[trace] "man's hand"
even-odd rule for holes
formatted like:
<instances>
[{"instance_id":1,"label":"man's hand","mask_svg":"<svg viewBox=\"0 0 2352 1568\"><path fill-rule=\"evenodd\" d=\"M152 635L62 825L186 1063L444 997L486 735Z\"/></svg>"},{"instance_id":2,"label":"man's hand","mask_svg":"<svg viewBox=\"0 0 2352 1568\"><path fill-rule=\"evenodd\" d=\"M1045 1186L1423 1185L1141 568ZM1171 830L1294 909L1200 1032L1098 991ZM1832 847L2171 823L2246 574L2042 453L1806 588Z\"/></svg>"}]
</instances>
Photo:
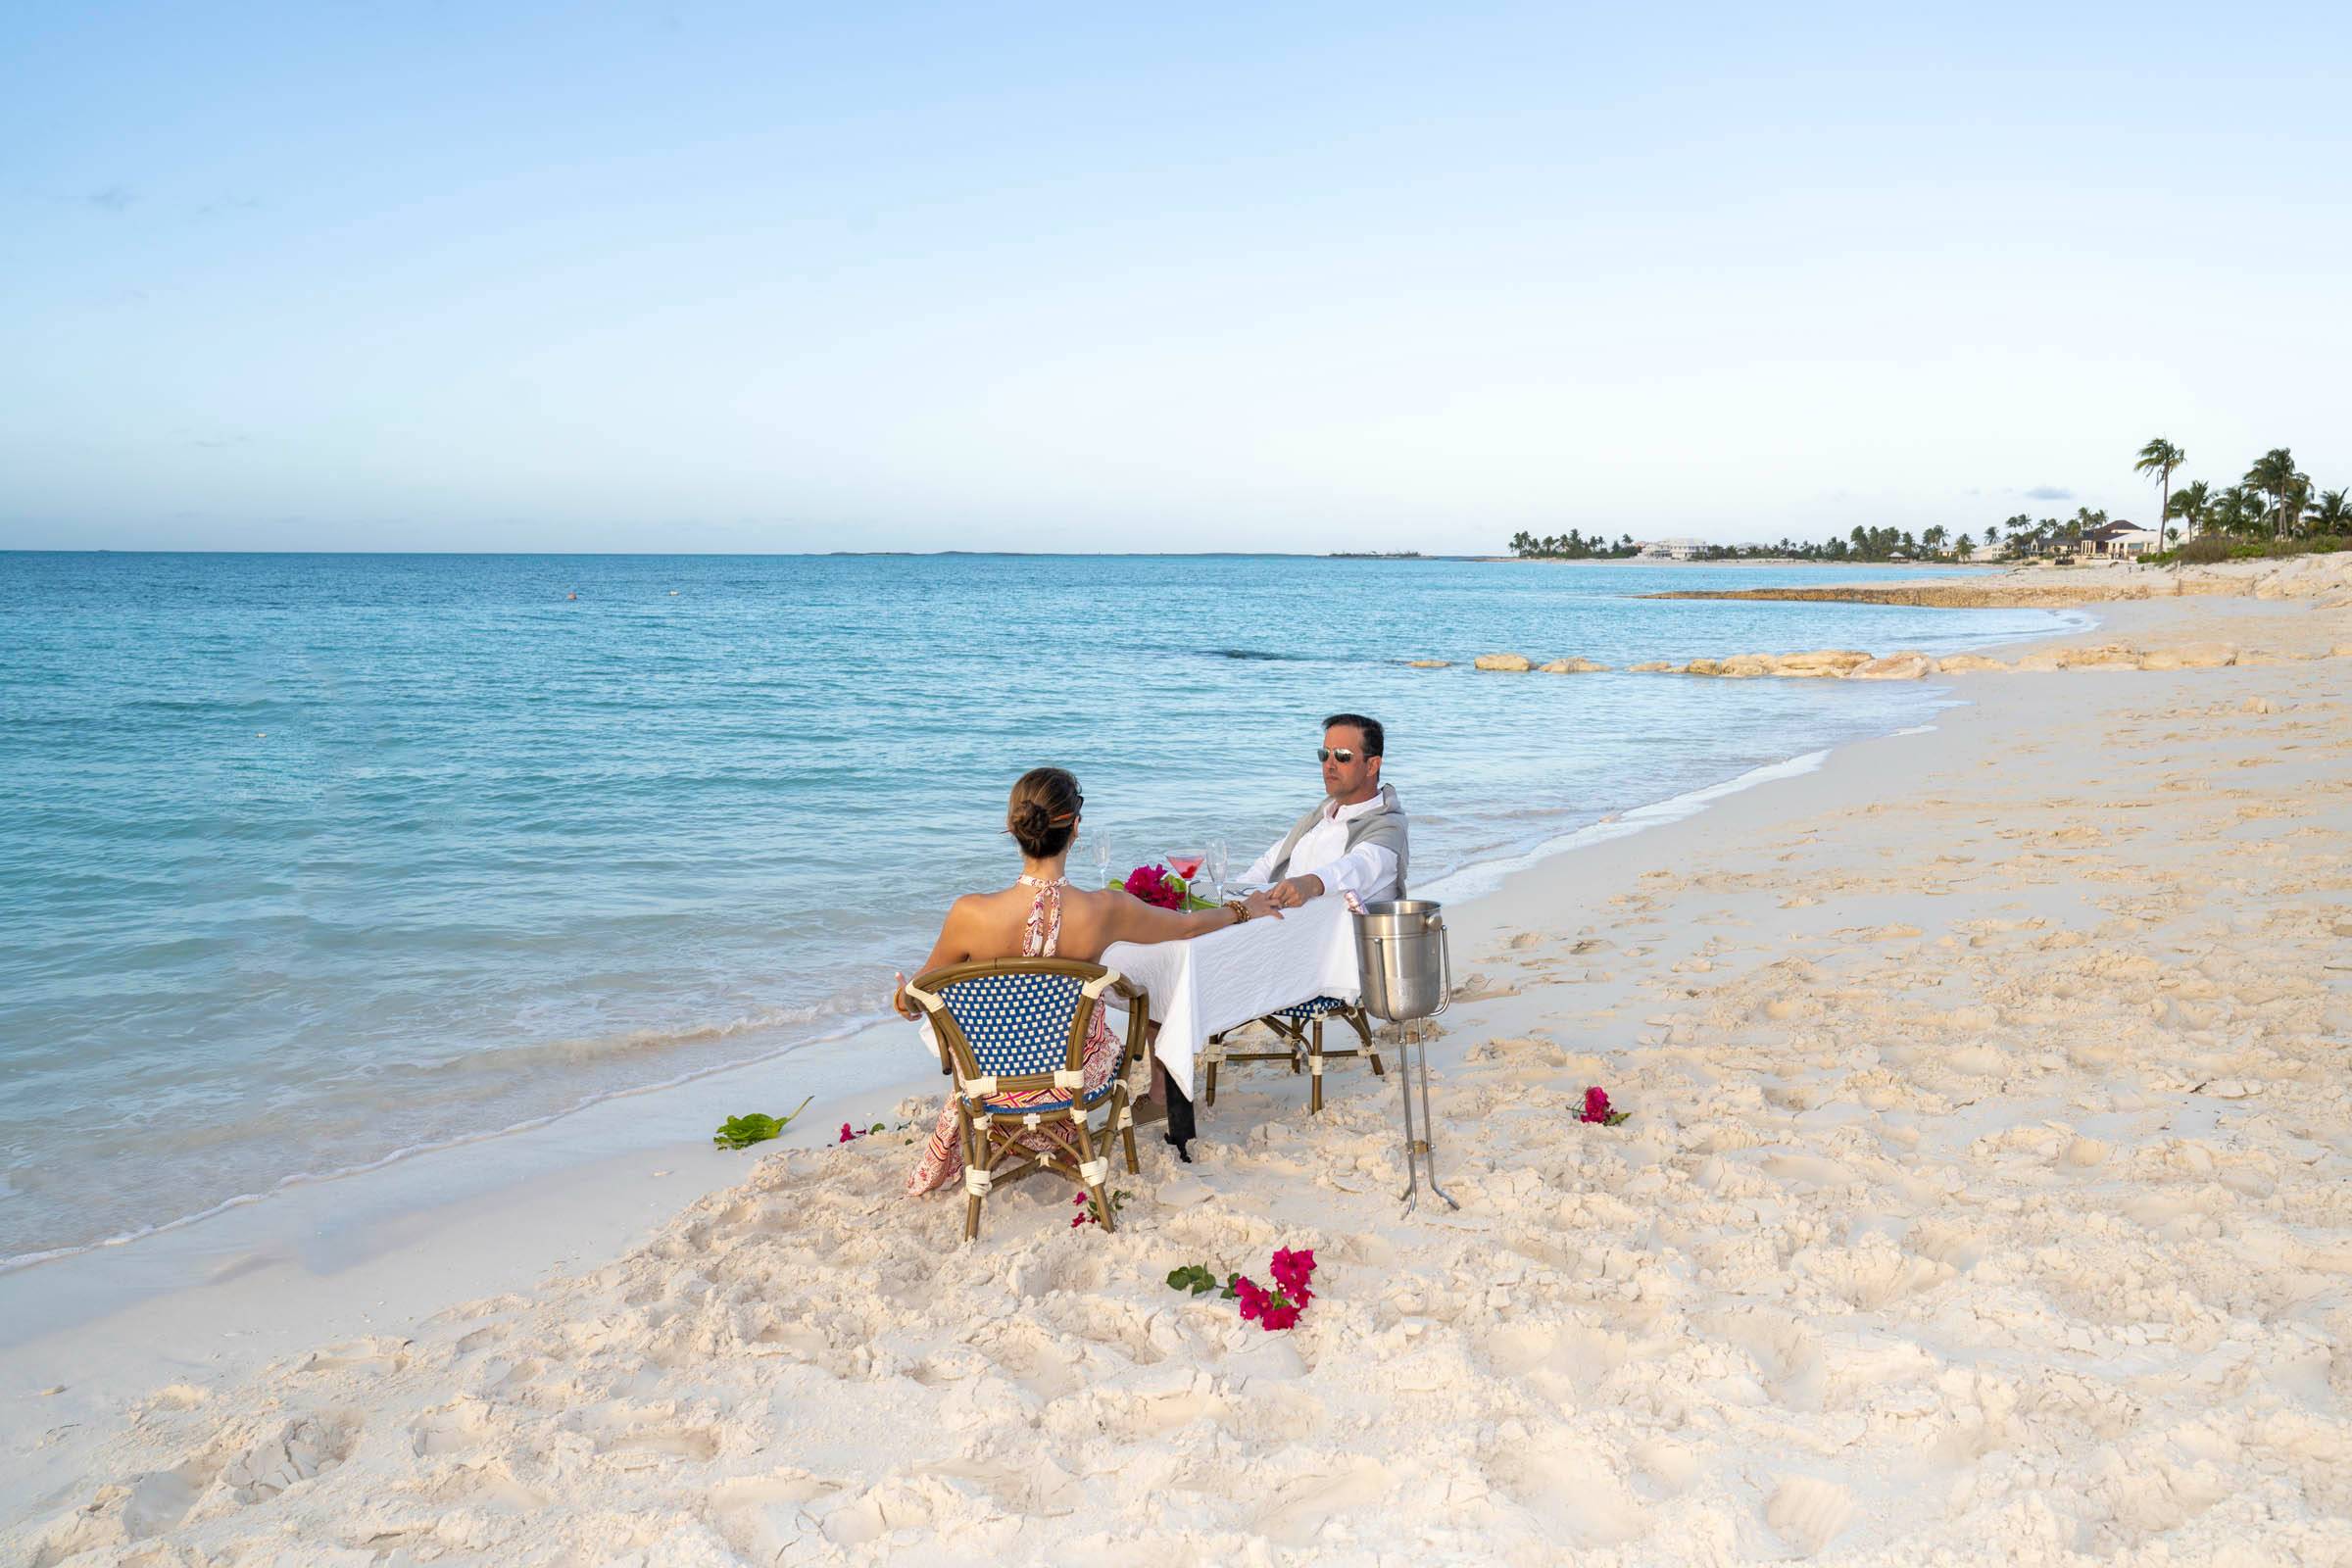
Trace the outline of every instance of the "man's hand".
<instances>
[{"instance_id":1,"label":"man's hand","mask_svg":"<svg viewBox=\"0 0 2352 1568\"><path fill-rule=\"evenodd\" d=\"M1268 892L1269 900L1276 908L1298 907L1310 899L1321 896L1326 890L1319 877L1310 874L1288 878L1276 883Z\"/></svg>"},{"instance_id":2,"label":"man's hand","mask_svg":"<svg viewBox=\"0 0 2352 1568\"><path fill-rule=\"evenodd\" d=\"M1272 896L1272 890L1265 890L1248 896L1242 901L1246 918L1269 917L1278 919L1282 917Z\"/></svg>"}]
</instances>

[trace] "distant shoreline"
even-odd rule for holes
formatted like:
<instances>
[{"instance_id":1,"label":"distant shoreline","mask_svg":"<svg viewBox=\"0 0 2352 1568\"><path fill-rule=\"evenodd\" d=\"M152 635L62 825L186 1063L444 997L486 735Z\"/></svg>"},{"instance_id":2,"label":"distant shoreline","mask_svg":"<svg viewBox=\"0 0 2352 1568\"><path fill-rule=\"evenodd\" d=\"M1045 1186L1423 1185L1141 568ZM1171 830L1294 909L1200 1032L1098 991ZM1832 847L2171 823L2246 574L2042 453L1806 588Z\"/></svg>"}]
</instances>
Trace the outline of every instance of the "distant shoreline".
<instances>
[{"instance_id":1,"label":"distant shoreline","mask_svg":"<svg viewBox=\"0 0 2352 1568\"><path fill-rule=\"evenodd\" d=\"M1556 565L1655 566L1711 568L1720 567L1806 566L1842 569L1875 568L1917 570L1953 569L1986 570L1996 568L2004 564L1992 562L1970 563L1928 561L1877 562L1846 560L1841 561L1789 557L1744 557L1714 560L1626 557L1570 558L1547 556L1487 556L1457 559L1517 564Z\"/></svg>"}]
</instances>

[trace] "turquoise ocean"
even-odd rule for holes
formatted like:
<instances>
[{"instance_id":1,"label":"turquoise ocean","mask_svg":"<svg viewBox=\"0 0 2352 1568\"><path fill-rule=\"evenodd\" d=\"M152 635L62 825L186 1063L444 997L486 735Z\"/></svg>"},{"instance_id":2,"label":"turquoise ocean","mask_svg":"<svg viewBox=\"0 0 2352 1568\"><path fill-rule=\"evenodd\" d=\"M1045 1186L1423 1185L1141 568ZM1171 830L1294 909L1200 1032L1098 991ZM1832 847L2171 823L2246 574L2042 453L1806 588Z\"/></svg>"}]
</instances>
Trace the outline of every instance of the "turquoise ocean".
<instances>
[{"instance_id":1,"label":"turquoise ocean","mask_svg":"<svg viewBox=\"0 0 2352 1568\"><path fill-rule=\"evenodd\" d=\"M1601 819L1849 740L1927 722L1951 694L1936 684L1475 674L1469 660L1495 649L1610 662L1830 646L1946 652L2055 632L2077 622L2041 612L1639 600L1655 589L1868 579L1871 570L1222 557L542 557L0 554L0 1258L13 1263L137 1235L302 1178L348 1171L808 1043L877 1015L892 968L914 968L953 895L1004 881L1017 866L1000 828L1005 788L1033 764L1073 768L1117 874L1222 836L1239 868L1319 793L1312 753L1326 711L1362 710L1389 726L1387 772L1412 816L1417 883L1456 888Z\"/></svg>"}]
</instances>

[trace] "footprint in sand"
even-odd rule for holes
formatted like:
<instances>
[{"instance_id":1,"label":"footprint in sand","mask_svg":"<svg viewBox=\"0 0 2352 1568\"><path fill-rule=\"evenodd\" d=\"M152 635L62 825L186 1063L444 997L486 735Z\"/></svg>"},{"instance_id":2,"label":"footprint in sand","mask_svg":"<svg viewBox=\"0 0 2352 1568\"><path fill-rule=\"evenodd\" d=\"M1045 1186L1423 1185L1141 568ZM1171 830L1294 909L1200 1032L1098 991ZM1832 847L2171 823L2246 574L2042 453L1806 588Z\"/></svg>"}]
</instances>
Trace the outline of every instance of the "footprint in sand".
<instances>
[{"instance_id":1,"label":"footprint in sand","mask_svg":"<svg viewBox=\"0 0 2352 1568\"><path fill-rule=\"evenodd\" d=\"M1723 1340L1746 1353L1756 1365L1764 1388L1778 1403L1791 1410L1810 1411L1822 1408L1825 1381L1820 1338L1791 1316L1767 1309L1695 1315L1690 1325L1703 1335Z\"/></svg>"},{"instance_id":2,"label":"footprint in sand","mask_svg":"<svg viewBox=\"0 0 2352 1568\"><path fill-rule=\"evenodd\" d=\"M1094 1389L1071 1403L1069 1426L1072 1436L1084 1439L1098 1433L1115 1443L1149 1440L1204 1419L1213 1419L1226 1413L1228 1404L1217 1393L1215 1381L1206 1373L1172 1362L1163 1368L1117 1388ZM1261 1412L1253 1400L1250 1418L1252 1430L1262 1430Z\"/></svg>"},{"instance_id":3,"label":"footprint in sand","mask_svg":"<svg viewBox=\"0 0 2352 1568\"><path fill-rule=\"evenodd\" d=\"M1854 1249L1812 1249L1798 1254L1794 1261L1811 1278L1853 1306L1866 1311L1876 1311L1916 1293L1936 1287L1955 1277L1951 1266L1898 1250L1889 1244Z\"/></svg>"},{"instance_id":4,"label":"footprint in sand","mask_svg":"<svg viewBox=\"0 0 2352 1568\"><path fill-rule=\"evenodd\" d=\"M971 1345L992 1360L1000 1373L1048 1402L1077 1391L1084 1381L1074 1364L1077 1358L1069 1347L1058 1345L1036 1325L1020 1320L1005 1320L972 1337Z\"/></svg>"},{"instance_id":5,"label":"footprint in sand","mask_svg":"<svg viewBox=\"0 0 2352 1568\"><path fill-rule=\"evenodd\" d=\"M1765 1519L1771 1529L1800 1554L1816 1556L1853 1520L1856 1505L1849 1490L1833 1482L1806 1476L1791 1476L1782 1481L1765 1505Z\"/></svg>"},{"instance_id":6,"label":"footprint in sand","mask_svg":"<svg viewBox=\"0 0 2352 1568\"><path fill-rule=\"evenodd\" d=\"M1568 1406L1594 1393L1611 1373L1633 1356L1634 1348L1624 1337L1576 1322L1520 1321L1501 1326L1486 1337L1482 1348L1486 1358L1501 1375L1521 1377L1557 1402Z\"/></svg>"},{"instance_id":7,"label":"footprint in sand","mask_svg":"<svg viewBox=\"0 0 2352 1568\"><path fill-rule=\"evenodd\" d=\"M782 1470L770 1475L730 1480L711 1489L706 1499L709 1521L733 1550L753 1561L777 1562L808 1530L805 1505L832 1494L840 1489L802 1470Z\"/></svg>"},{"instance_id":8,"label":"footprint in sand","mask_svg":"<svg viewBox=\"0 0 2352 1568\"><path fill-rule=\"evenodd\" d=\"M1567 1431L1555 1429L1504 1445L1487 1455L1482 1468L1512 1500L1538 1520L1547 1541L1592 1546L1614 1546L1640 1538L1650 1528L1646 1509L1604 1459Z\"/></svg>"},{"instance_id":9,"label":"footprint in sand","mask_svg":"<svg viewBox=\"0 0 2352 1568\"><path fill-rule=\"evenodd\" d=\"M428 1458L466 1453L478 1447L494 1429L487 1400L464 1399L428 1412L409 1429L411 1451L417 1457Z\"/></svg>"},{"instance_id":10,"label":"footprint in sand","mask_svg":"<svg viewBox=\"0 0 2352 1568\"><path fill-rule=\"evenodd\" d=\"M1380 1501L1392 1491L1389 1470L1371 1459L1358 1459L1336 1472L1309 1474L1286 1482L1277 1489L1274 1501L1256 1514L1252 1529L1279 1544L1300 1548L1312 1544L1325 1524L1337 1515Z\"/></svg>"}]
</instances>

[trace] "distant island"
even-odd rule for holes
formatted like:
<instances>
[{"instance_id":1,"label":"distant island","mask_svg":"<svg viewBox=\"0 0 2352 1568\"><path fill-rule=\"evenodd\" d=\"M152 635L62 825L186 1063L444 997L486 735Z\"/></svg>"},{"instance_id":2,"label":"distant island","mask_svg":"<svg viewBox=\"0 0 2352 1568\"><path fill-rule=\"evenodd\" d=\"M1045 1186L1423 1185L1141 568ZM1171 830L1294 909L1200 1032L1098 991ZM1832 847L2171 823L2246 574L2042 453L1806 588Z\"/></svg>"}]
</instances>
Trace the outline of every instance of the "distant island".
<instances>
[{"instance_id":1,"label":"distant island","mask_svg":"<svg viewBox=\"0 0 2352 1568\"><path fill-rule=\"evenodd\" d=\"M1371 552L1352 551L1327 553L1325 559L1354 560L1419 560L1424 558L1420 551L1391 551Z\"/></svg>"},{"instance_id":2,"label":"distant island","mask_svg":"<svg viewBox=\"0 0 2352 1568\"><path fill-rule=\"evenodd\" d=\"M1522 530L1508 542L1514 559L1575 561L1951 564L2038 559L2067 563L2080 557L2210 564L2236 558L2342 549L2352 536L2352 496L2343 488L2321 490L2299 469L2289 448L2271 449L2253 462L2240 483L2218 490L2201 480L2175 488L2171 479L2187 463L2186 453L2166 438L2155 438L2134 453L2133 471L2158 486L2157 527L2147 527L2083 506L2067 519L2017 514L1984 527L1982 539L1935 525L1918 532L1857 525L1842 539L1728 545L1685 537L1637 542L1631 534L1586 537L1573 528L1563 535L1538 536Z\"/></svg>"}]
</instances>

